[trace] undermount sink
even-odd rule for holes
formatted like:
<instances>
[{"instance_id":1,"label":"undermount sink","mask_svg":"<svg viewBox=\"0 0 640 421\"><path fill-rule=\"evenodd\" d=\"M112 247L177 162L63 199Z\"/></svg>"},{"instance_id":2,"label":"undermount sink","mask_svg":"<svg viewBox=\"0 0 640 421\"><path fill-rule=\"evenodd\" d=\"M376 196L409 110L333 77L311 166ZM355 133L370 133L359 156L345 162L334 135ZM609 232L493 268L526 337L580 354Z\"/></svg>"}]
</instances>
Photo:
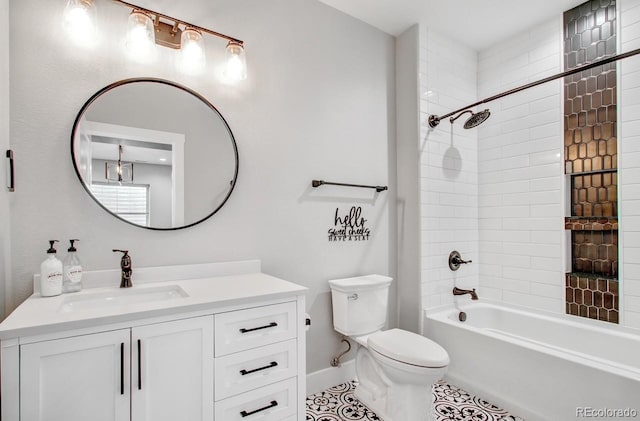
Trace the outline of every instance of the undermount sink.
<instances>
[{"instance_id":1,"label":"undermount sink","mask_svg":"<svg viewBox=\"0 0 640 421\"><path fill-rule=\"evenodd\" d=\"M145 288L125 289L119 289L111 291L91 293L80 295L72 295L65 297L61 306L59 312L65 313L88 310L115 308L137 304L165 301L188 297L188 295L179 285L162 286Z\"/></svg>"}]
</instances>

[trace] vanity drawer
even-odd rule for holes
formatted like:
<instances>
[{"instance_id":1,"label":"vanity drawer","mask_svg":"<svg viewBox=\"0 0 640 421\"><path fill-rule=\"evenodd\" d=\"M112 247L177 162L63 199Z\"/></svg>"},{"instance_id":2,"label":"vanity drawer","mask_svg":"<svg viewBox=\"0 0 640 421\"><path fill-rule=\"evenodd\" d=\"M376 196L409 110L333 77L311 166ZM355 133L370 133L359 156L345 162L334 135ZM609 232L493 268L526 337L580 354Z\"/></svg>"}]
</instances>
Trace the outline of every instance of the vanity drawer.
<instances>
[{"instance_id":1,"label":"vanity drawer","mask_svg":"<svg viewBox=\"0 0 640 421\"><path fill-rule=\"evenodd\" d=\"M215 419L227 421L280 421L295 417L297 410L297 386L296 377L238 395L216 402L215 407Z\"/></svg>"},{"instance_id":2,"label":"vanity drawer","mask_svg":"<svg viewBox=\"0 0 640 421\"><path fill-rule=\"evenodd\" d=\"M215 359L215 401L222 399L295 376L297 372L297 341L294 339L287 341L228 355Z\"/></svg>"},{"instance_id":3,"label":"vanity drawer","mask_svg":"<svg viewBox=\"0 0 640 421\"><path fill-rule=\"evenodd\" d=\"M296 302L291 302L280 304L272 305L218 314L215 315L215 356L217 357L295 338L297 333L296 312Z\"/></svg>"}]
</instances>

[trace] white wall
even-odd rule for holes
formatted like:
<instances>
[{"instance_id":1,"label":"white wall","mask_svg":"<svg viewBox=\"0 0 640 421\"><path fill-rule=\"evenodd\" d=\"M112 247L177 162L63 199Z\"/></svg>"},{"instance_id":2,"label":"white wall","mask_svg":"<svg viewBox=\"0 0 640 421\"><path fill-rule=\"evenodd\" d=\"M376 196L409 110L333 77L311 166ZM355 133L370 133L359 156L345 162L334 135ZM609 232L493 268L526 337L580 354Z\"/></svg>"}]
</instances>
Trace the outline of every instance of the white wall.
<instances>
[{"instance_id":1,"label":"white wall","mask_svg":"<svg viewBox=\"0 0 640 421\"><path fill-rule=\"evenodd\" d=\"M9 139L10 139L9 126L10 117L9 108L9 35L10 31L9 24L9 0L0 0L0 123L0 151L3 164L1 172L2 183L0 187L0 318L5 312L5 306L10 304L10 286L6 281L10 275L10 195L7 191L5 184L5 151L10 148Z\"/></svg>"},{"instance_id":2,"label":"white wall","mask_svg":"<svg viewBox=\"0 0 640 421\"><path fill-rule=\"evenodd\" d=\"M463 288L474 288L478 286L478 208L477 161L477 129L466 130L462 127L466 118L462 117L451 125L448 119L443 120L437 128L430 129L427 122L429 114L443 115L474 102L477 96L476 89L477 56L476 52L421 26L420 41L420 67L421 123L420 146L421 170L421 199L422 297L423 307L427 309L454 302L452 291L454 285ZM448 268L448 256L453 249L459 251L464 259L475 260L472 264L464 265L455 273ZM468 295L454 300L469 300Z\"/></svg>"},{"instance_id":3,"label":"white wall","mask_svg":"<svg viewBox=\"0 0 640 421\"><path fill-rule=\"evenodd\" d=\"M203 77L186 77L174 70L172 50L161 49L156 64L135 64L127 59L122 47L128 9L107 0L99 0L101 46L89 52L69 46L61 36L60 17L64 2L20 1L11 3L11 144L21 158L18 170L20 185L12 211L13 257L11 308L31 294L31 277L43 258L48 239L81 238L79 253L86 270L117 268L119 260L110 249L125 247L131 251L134 267L260 258L265 272L309 287L307 303L314 324L308 336L308 371L328 367L330 358L339 347L339 335L333 332L328 279L370 273L395 275L395 251L389 245L395 237L395 223L390 223L390 206L395 204L395 186L385 193L333 187L311 189L311 179L385 185L395 172L395 109L394 40L390 36L314 0L242 0L171 2L146 0L140 4L245 40L250 79L236 87L225 86L215 79L216 66L210 63ZM228 203L212 218L193 228L169 232L159 232L133 227L110 216L85 193L73 170L68 145L73 121L86 99L100 88L120 79L140 76L163 77L191 87L209 99L226 118L238 142L241 166L237 185ZM373 235L367 242L328 243L326 232L333 224L335 208L347 211L353 205L361 206ZM225 42L206 37L209 63L222 59Z\"/></svg>"},{"instance_id":4,"label":"white wall","mask_svg":"<svg viewBox=\"0 0 640 421\"><path fill-rule=\"evenodd\" d=\"M397 293L399 302L398 311L398 324L400 328L418 333L421 331L421 307L420 258L421 254L420 241L420 172L419 133L420 129L419 96L419 55L420 33L418 25L414 25L396 39L397 152L397 186L398 204L397 209L398 245L397 249L398 265Z\"/></svg>"},{"instance_id":5,"label":"white wall","mask_svg":"<svg viewBox=\"0 0 640 421\"><path fill-rule=\"evenodd\" d=\"M619 73L618 141L619 163L618 181L619 185L620 232L619 239L621 245L619 258L621 263L620 274L622 280L620 285L621 301L621 322L629 327L640 328L640 165L640 94L640 57L636 56L619 62ZM622 52L640 48L640 0L624 0L618 2L620 10L620 26L619 41Z\"/></svg>"},{"instance_id":6,"label":"white wall","mask_svg":"<svg viewBox=\"0 0 640 421\"><path fill-rule=\"evenodd\" d=\"M561 102L562 80L557 80L487 104L492 112L491 118L478 128L479 231L480 245L479 263L481 296L515 304L564 313L564 279L563 240L564 232L563 165L563 134ZM526 31L479 54L478 77L479 98L485 98L561 71L561 15L554 19Z\"/></svg>"}]
</instances>

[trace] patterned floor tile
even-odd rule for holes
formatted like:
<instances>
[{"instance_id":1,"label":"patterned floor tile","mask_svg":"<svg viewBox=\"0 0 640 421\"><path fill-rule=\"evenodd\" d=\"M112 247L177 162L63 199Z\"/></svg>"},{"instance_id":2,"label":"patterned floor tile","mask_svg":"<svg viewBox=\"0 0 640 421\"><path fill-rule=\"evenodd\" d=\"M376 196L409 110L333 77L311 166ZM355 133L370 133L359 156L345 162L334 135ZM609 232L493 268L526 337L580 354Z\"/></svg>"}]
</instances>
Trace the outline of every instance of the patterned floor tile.
<instances>
[{"instance_id":1,"label":"patterned floor tile","mask_svg":"<svg viewBox=\"0 0 640 421\"><path fill-rule=\"evenodd\" d=\"M506 411L478 397L472 395L458 388L443 381L434 384L433 391L435 402L435 421L524 421L523 419L510 414ZM378 416L358 401L354 396L355 382L348 382L328 389L324 391L307 397L306 402L306 421L347 421L351 420L374 421L382 421Z\"/></svg>"}]
</instances>

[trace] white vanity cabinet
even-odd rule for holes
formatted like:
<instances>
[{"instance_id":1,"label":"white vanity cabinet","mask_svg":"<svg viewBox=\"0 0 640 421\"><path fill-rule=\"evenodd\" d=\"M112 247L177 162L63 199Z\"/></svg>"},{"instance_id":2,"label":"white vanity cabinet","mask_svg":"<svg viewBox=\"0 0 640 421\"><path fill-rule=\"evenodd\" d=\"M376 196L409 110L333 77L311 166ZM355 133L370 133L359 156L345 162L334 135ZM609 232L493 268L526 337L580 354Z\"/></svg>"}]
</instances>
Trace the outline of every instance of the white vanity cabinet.
<instances>
[{"instance_id":1,"label":"white vanity cabinet","mask_svg":"<svg viewBox=\"0 0 640 421\"><path fill-rule=\"evenodd\" d=\"M289 302L280 304L258 307L215 315L216 393L216 420L232 421L244 419L249 420L272 421L283 420L297 414L297 388L296 377L298 372L296 339L299 325L297 317L296 302Z\"/></svg>"},{"instance_id":2,"label":"white vanity cabinet","mask_svg":"<svg viewBox=\"0 0 640 421\"><path fill-rule=\"evenodd\" d=\"M112 421L129 420L130 405L129 384L130 356L130 330L124 329L69 338L27 344L20 347L20 405L21 421L59 420L78 421L83 420Z\"/></svg>"},{"instance_id":3,"label":"white vanity cabinet","mask_svg":"<svg viewBox=\"0 0 640 421\"><path fill-rule=\"evenodd\" d=\"M20 412L22 421L62 420L67 421L117 421L134 420L148 421L179 420L212 420L213 409L213 316L187 319L54 340L31 343L20 346Z\"/></svg>"},{"instance_id":4,"label":"white vanity cabinet","mask_svg":"<svg viewBox=\"0 0 640 421\"><path fill-rule=\"evenodd\" d=\"M212 420L213 404L211 399L214 384L213 357L213 316L200 317L156 324L133 327L131 333L132 340L131 347L131 420L138 421Z\"/></svg>"},{"instance_id":5,"label":"white vanity cabinet","mask_svg":"<svg viewBox=\"0 0 640 421\"><path fill-rule=\"evenodd\" d=\"M306 378L305 373L305 288L261 273L179 281L152 283L123 291L111 288L97 288L65 296L45 298L33 295L0 325L1 420L6 421L221 421L301 421L305 419ZM165 290L180 290L179 296L163 294ZM140 302L143 296L155 300L160 294L163 300Z\"/></svg>"}]
</instances>

